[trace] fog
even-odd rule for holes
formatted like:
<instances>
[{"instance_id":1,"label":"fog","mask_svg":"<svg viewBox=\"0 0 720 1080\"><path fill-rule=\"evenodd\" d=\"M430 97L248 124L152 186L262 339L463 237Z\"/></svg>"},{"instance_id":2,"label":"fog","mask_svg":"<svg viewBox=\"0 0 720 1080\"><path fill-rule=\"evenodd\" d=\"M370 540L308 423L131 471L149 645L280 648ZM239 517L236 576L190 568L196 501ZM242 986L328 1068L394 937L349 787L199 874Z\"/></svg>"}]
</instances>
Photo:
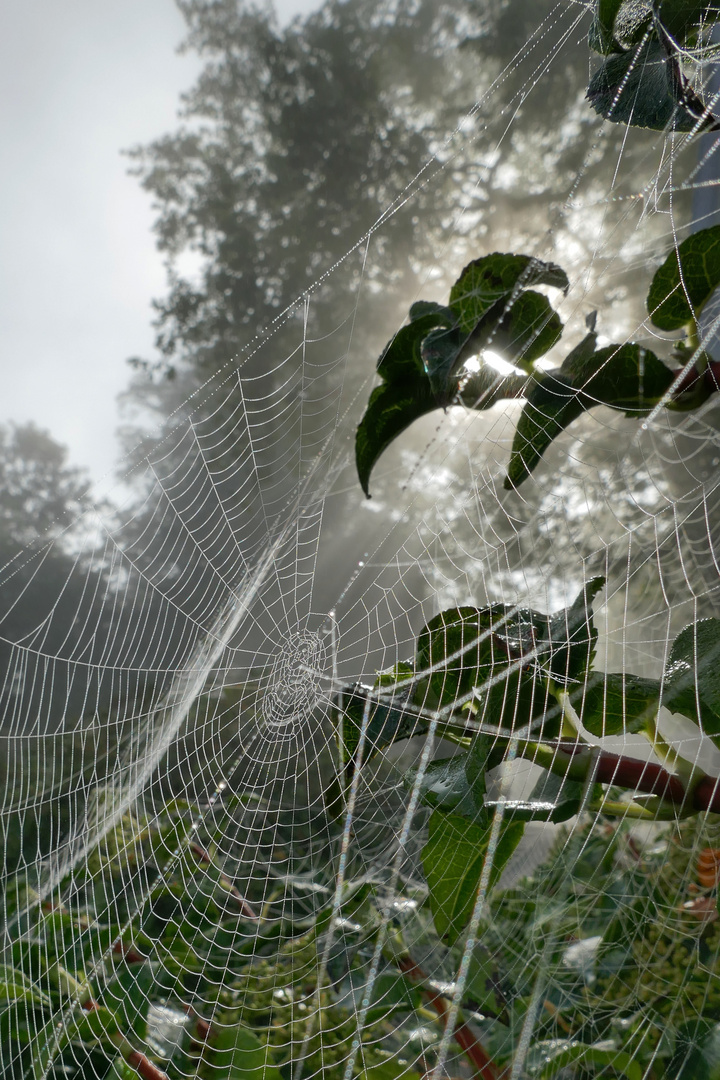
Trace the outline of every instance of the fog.
<instances>
[{"instance_id":1,"label":"fog","mask_svg":"<svg viewBox=\"0 0 720 1080\"><path fill-rule=\"evenodd\" d=\"M101 4L80 0L67 4L36 0L32 3L3 5L0 37L0 142L3 148L0 213L3 258L0 273L0 361L3 385L0 420L34 421L69 448L71 459L98 478L113 468L119 450L114 435L118 420L116 397L129 381L128 357L152 354L151 299L163 293L166 275L151 232L153 216L149 198L127 171L129 163L121 151L175 127L180 93L191 85L201 65L194 55L178 55L176 49L184 35L185 23L172 0L124 0ZM315 0L282 0L276 6L282 20L317 6Z\"/></svg>"}]
</instances>

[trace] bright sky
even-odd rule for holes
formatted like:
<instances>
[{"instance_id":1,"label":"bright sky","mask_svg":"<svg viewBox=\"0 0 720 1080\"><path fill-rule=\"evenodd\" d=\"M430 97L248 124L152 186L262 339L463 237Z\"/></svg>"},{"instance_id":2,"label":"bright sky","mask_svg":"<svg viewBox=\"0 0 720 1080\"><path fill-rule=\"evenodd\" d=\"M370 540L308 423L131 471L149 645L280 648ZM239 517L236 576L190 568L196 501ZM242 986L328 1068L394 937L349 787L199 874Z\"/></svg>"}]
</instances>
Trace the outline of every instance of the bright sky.
<instances>
[{"instance_id":1,"label":"bright sky","mask_svg":"<svg viewBox=\"0 0 720 1080\"><path fill-rule=\"evenodd\" d=\"M152 356L151 299L164 293L164 269L153 244L150 201L127 171L128 163L119 151L174 129L179 92L190 85L198 68L196 58L176 55L185 25L172 0L69 0L27 0L3 5L0 15L0 140L4 163L0 185L0 361L2 376L0 420L35 421L68 446L74 463L88 467L96 479L114 467L117 451L114 432L119 422L116 396L127 384L130 373L125 361L131 355ZM318 6L318 0L279 0L276 6L282 19Z\"/></svg>"}]
</instances>

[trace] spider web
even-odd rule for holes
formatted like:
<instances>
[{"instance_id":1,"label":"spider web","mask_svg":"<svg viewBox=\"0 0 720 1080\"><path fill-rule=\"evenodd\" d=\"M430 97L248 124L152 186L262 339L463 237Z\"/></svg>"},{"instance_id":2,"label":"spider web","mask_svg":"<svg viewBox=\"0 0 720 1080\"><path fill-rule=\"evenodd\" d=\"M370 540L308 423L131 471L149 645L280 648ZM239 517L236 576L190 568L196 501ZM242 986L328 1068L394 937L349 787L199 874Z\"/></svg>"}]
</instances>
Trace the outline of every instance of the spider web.
<instances>
[{"instance_id":1,"label":"spider web","mask_svg":"<svg viewBox=\"0 0 720 1080\"><path fill-rule=\"evenodd\" d=\"M373 319L372 265L388 219L413 212L413 200L461 157L515 164L518 145L528 173L542 168L542 149L522 127L521 97L538 92L587 25L583 4L560 4L512 62L528 74L509 102L500 75L382 217L315 287L358 281L345 320L324 326L313 288L275 322L293 349L277 352L274 332L258 339L177 409L164 429L129 465L125 510L92 513L47 547L69 545L75 559L66 592L79 597L68 614L61 595L48 597L46 618L21 640L6 642L3 811L5 856L1 1067L5 1077L158 1076L392 1078L481 1076L461 1050L463 1033L483 1046L507 1076L629 1076L716 1076L697 1048L714 1028L720 1006L714 860L720 840L712 815L648 823L581 812L563 826L532 823L497 884L490 880L500 812L466 934L451 946L434 930L421 861L429 813L419 797L427 765L453 751L437 732L438 715L417 713L417 736L373 754L368 695L354 770L349 771L336 742L348 693L415 653L418 634L431 617L448 607L496 603L556 612L599 573L608 583L595 608L599 668L659 678L676 633L697 618L718 615L718 435L715 403L683 416L659 410L642 423L599 409L573 424L518 493L501 490L519 407L514 403L478 413L457 406L422 419L382 457L367 503L356 479L351 444L373 377L353 351L361 319ZM599 308L608 340L648 339L641 303L652 262L711 217L716 138L628 131L569 111L568 128L551 139L571 141L578 124L594 122L597 134L562 198L536 221L501 219L490 245L562 263L572 286L560 305L568 344L590 310ZM671 745L714 777L720 765L714 744L667 713L660 722ZM533 787L538 769L517 760L493 778L494 798L519 798ZM28 559L22 554L2 571L0 606L23 605L12 584ZM445 296L451 242L428 271L428 292ZM637 736L601 739L603 747L650 759L653 749ZM448 234L460 234L477 211L471 194Z\"/></svg>"}]
</instances>

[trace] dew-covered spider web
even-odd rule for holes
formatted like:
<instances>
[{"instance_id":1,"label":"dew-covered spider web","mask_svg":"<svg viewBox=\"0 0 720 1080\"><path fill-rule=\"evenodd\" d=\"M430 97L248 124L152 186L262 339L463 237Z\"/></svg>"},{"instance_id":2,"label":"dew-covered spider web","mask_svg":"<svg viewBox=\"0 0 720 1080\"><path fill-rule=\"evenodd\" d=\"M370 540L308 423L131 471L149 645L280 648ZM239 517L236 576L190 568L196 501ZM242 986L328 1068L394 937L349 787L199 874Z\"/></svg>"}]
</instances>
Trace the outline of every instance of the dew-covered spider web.
<instances>
[{"instance_id":1,"label":"dew-covered spider web","mask_svg":"<svg viewBox=\"0 0 720 1080\"><path fill-rule=\"evenodd\" d=\"M356 473L354 440L373 385L376 358L417 299L443 303L466 262L494 252L520 253L564 268L568 289L540 284L566 328L535 371L554 371L595 324L598 347L637 341L686 374L701 346L719 360L712 300L685 352L649 319L644 300L654 272L692 234L716 222L718 136L710 131L631 128L594 113L583 93L601 58L587 49L588 5L539 4L508 62L481 71L472 50L457 51L457 69L476 89L460 111L448 108L423 169L383 195L383 213L349 239L345 258L313 271L313 285L186 394L127 459L121 483L82 516L2 569L2 949L0 1068L4 1077L206 1077L278 1080L556 1077L699 1078L720 1076L720 820L712 810L720 755L710 736L720 731L713 620L720 617L718 395L685 412L667 409L671 391L649 408L588 408L563 427L523 484L504 486L522 399L475 409L464 391L414 420L378 458L366 500ZM419 271L420 288L392 298L375 269L398 261L397 281L407 283L401 225L431 205L445 222ZM688 87L713 110L714 47L703 35L682 58ZM499 380L523 371L491 336L464 364L464 378ZM490 32L499 13L526 26L529 5L486 2L467 15L467 39ZM569 652L563 633L591 651L595 678L547 666ZM43 568L58 550L68 563L62 586L46 588ZM650 66L646 30L626 49ZM29 606L37 615L13 638L6 628ZM376 4L376 21L392 23L394 6ZM437 4L437 49L442 53L444 7ZM646 708L651 680L664 689Z\"/></svg>"}]
</instances>

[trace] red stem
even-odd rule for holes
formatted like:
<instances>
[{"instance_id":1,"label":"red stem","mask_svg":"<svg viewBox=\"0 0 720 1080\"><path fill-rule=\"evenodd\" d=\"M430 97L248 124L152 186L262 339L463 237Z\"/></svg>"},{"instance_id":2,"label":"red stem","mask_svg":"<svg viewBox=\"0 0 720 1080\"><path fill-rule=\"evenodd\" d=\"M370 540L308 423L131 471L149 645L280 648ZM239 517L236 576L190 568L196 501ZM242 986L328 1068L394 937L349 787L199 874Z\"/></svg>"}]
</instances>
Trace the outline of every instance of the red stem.
<instances>
[{"instance_id":1,"label":"red stem","mask_svg":"<svg viewBox=\"0 0 720 1080\"><path fill-rule=\"evenodd\" d=\"M657 764L624 757L602 750L597 759L595 778L597 782L612 784L660 797L666 801L679 805L686 801L687 793L682 780ZM691 805L694 810L720 813L720 777L703 776L693 788L691 795ZM588 752L587 747L578 743L557 743L557 750L571 757Z\"/></svg>"},{"instance_id":2,"label":"red stem","mask_svg":"<svg viewBox=\"0 0 720 1080\"><path fill-rule=\"evenodd\" d=\"M147 1056L138 1051L132 1050L125 1057L126 1062L137 1071L138 1075L144 1080L168 1080L167 1074L147 1058Z\"/></svg>"},{"instance_id":3,"label":"red stem","mask_svg":"<svg viewBox=\"0 0 720 1080\"><path fill-rule=\"evenodd\" d=\"M694 365L689 371L683 373L684 369L677 369L672 372L676 378L682 376L680 383L673 392L673 399L678 399L684 394L698 389L697 384L701 382L703 394L707 395L720 390L720 361L710 359L706 368L700 373Z\"/></svg>"},{"instance_id":4,"label":"red stem","mask_svg":"<svg viewBox=\"0 0 720 1080\"><path fill-rule=\"evenodd\" d=\"M453 1032L454 1039L472 1063L480 1080L500 1080L500 1076L495 1065L483 1046L468 1024L463 1021L456 1026ZM442 1021L447 1025L449 1013L446 997L438 992L424 987L422 991L423 997L435 1010ZM397 962L398 968L413 981L423 983L427 982L427 974L407 955Z\"/></svg>"},{"instance_id":5,"label":"red stem","mask_svg":"<svg viewBox=\"0 0 720 1080\"><path fill-rule=\"evenodd\" d=\"M624 788L658 796L670 802L680 804L684 802L686 797L686 790L681 780L656 763L621 756L602 750L596 758L594 777L596 782L616 785ZM577 743L559 743L556 748L563 753L571 756L588 754L588 746Z\"/></svg>"},{"instance_id":6,"label":"red stem","mask_svg":"<svg viewBox=\"0 0 720 1080\"><path fill-rule=\"evenodd\" d=\"M118 939L113 945L112 950L113 954L123 957L128 964L142 963L146 958L139 953L132 945L127 945Z\"/></svg>"},{"instance_id":7,"label":"red stem","mask_svg":"<svg viewBox=\"0 0 720 1080\"><path fill-rule=\"evenodd\" d=\"M701 810L707 810L716 813L720 813L720 778L705 776L698 782L693 791L692 804L694 809Z\"/></svg>"}]
</instances>

